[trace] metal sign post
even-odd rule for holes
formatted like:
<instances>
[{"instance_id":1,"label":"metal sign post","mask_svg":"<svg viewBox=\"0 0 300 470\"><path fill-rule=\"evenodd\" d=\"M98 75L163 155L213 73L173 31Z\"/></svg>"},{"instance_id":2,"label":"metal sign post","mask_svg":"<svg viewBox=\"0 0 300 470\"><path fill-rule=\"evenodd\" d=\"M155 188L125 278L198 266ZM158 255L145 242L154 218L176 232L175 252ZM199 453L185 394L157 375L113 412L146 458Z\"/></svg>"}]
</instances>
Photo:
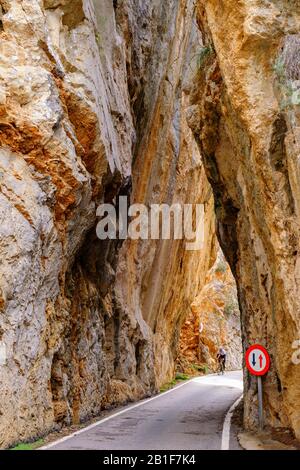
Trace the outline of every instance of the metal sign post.
<instances>
[{"instance_id":1,"label":"metal sign post","mask_svg":"<svg viewBox=\"0 0 300 470\"><path fill-rule=\"evenodd\" d=\"M270 365L270 358L268 353L266 349L262 346L257 343L249 348L246 352L246 365L248 369L251 374L257 376L258 396L258 409L259 427L261 431L264 426L263 403L263 397L262 376L268 372Z\"/></svg>"},{"instance_id":2,"label":"metal sign post","mask_svg":"<svg viewBox=\"0 0 300 470\"><path fill-rule=\"evenodd\" d=\"M263 401L262 384L262 380L261 376L257 376L258 392L258 401L259 419L259 424L260 430L263 430L264 425L263 410Z\"/></svg>"}]
</instances>

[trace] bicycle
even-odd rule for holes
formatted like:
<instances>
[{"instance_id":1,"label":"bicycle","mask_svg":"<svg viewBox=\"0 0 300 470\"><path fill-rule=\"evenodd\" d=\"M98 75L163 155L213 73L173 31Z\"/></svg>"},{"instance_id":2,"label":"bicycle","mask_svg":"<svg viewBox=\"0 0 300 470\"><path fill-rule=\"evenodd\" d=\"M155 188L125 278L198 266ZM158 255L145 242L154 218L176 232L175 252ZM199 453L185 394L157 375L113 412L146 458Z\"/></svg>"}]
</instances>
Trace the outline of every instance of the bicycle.
<instances>
[{"instance_id":1,"label":"bicycle","mask_svg":"<svg viewBox=\"0 0 300 470\"><path fill-rule=\"evenodd\" d=\"M224 375L225 369L225 359L220 359L219 362L219 370L218 374Z\"/></svg>"}]
</instances>

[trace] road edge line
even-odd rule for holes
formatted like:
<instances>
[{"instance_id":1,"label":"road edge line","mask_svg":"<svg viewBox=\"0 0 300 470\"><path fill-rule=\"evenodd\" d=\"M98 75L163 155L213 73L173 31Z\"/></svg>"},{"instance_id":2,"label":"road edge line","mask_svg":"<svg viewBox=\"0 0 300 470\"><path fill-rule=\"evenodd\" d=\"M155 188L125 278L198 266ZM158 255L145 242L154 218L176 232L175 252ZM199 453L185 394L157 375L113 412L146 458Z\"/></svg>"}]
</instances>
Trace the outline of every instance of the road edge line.
<instances>
[{"instance_id":1,"label":"road edge line","mask_svg":"<svg viewBox=\"0 0 300 470\"><path fill-rule=\"evenodd\" d=\"M228 411L225 418L223 425L222 437L221 446L221 450L229 450L230 444L230 435L231 421L233 413L235 409L243 399L243 393L232 405Z\"/></svg>"},{"instance_id":2,"label":"road edge line","mask_svg":"<svg viewBox=\"0 0 300 470\"><path fill-rule=\"evenodd\" d=\"M79 430L74 432L71 434L46 445L36 449L37 451L42 450L46 450L81 434L92 429L105 422L113 418L121 415L133 409L143 405L161 397L178 389L190 383L197 378L206 377L216 374L207 374L207 375L195 377L180 384L171 389L166 391L167 392L160 393L150 398L142 400L135 404L117 412L90 425Z\"/></svg>"}]
</instances>

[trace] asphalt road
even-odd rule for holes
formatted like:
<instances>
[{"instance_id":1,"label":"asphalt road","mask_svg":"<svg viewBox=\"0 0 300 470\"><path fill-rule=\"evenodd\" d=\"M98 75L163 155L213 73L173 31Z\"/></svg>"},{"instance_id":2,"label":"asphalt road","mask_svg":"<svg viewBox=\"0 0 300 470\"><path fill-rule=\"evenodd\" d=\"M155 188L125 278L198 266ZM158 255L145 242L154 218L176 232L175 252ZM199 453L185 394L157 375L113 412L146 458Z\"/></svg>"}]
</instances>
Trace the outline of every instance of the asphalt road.
<instances>
[{"instance_id":1,"label":"asphalt road","mask_svg":"<svg viewBox=\"0 0 300 470\"><path fill-rule=\"evenodd\" d=\"M156 450L196 450L215 449L220 451L223 426L226 413L242 392L242 372L229 372L222 376L214 375L196 378L189 382L178 386L166 393L125 408L120 411L114 411L110 416L78 433L48 446L52 450ZM235 439L231 437L231 448L238 448Z\"/></svg>"}]
</instances>

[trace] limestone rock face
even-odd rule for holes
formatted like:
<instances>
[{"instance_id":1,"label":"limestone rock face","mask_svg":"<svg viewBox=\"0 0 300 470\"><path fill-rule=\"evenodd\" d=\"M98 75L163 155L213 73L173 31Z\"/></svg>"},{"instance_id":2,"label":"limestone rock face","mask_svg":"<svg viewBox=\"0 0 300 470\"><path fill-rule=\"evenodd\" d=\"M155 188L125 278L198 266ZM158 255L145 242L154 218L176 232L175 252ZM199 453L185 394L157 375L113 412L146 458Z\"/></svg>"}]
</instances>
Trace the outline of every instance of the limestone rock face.
<instances>
[{"instance_id":1,"label":"limestone rock face","mask_svg":"<svg viewBox=\"0 0 300 470\"><path fill-rule=\"evenodd\" d=\"M238 370L242 368L242 346L240 316L235 280L221 250L219 250L217 258L213 266L208 272L204 286L191 305L191 309L181 330L178 363L185 373L194 373L212 371L218 371L217 353L221 345L227 352L226 370Z\"/></svg>"},{"instance_id":2,"label":"limestone rock face","mask_svg":"<svg viewBox=\"0 0 300 470\"><path fill-rule=\"evenodd\" d=\"M194 72L199 34L192 21L193 0L146 0L142 2L101 0L1 0L0 6L0 284L0 447L6 447L16 442L37 437L58 426L83 420L98 413L104 407L150 394L172 375L179 332L187 307L200 289L215 257L214 224L212 195L197 146L185 118L189 101L188 76ZM96 235L96 207L100 202L113 202L120 195L128 196L132 203L205 203L205 248L199 252L185 251L185 241L100 241Z\"/></svg>"},{"instance_id":3,"label":"limestone rock face","mask_svg":"<svg viewBox=\"0 0 300 470\"><path fill-rule=\"evenodd\" d=\"M298 1L277 0L271 2L263 0L231 1L199 0L197 4L199 25L206 45L200 51L199 68L189 111L189 121L199 143L209 179L213 187L217 214L219 239L237 280L243 327L244 347L257 342L265 345L271 354L272 368L264 380L266 420L272 427L288 427L300 438L300 367L293 359L294 348L300 336L299 264L299 190L300 186L299 171L299 86L300 82L299 47L300 5ZM252 428L257 421L256 380L245 373L245 424Z\"/></svg>"}]
</instances>

